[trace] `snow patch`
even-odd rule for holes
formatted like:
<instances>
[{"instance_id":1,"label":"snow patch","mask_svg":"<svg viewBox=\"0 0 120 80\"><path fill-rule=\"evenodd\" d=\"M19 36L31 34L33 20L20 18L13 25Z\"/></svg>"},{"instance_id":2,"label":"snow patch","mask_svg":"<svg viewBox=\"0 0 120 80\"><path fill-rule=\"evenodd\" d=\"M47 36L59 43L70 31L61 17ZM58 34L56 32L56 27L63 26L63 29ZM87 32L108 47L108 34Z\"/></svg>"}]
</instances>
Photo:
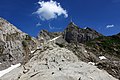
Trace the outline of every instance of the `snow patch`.
<instances>
[{"instance_id":1,"label":"snow patch","mask_svg":"<svg viewBox=\"0 0 120 80\"><path fill-rule=\"evenodd\" d=\"M101 60L103 60L108 59L104 56L99 56L100 61Z\"/></svg>"},{"instance_id":2,"label":"snow patch","mask_svg":"<svg viewBox=\"0 0 120 80\"><path fill-rule=\"evenodd\" d=\"M32 53L36 51L34 50L32 51L30 52Z\"/></svg>"},{"instance_id":3,"label":"snow patch","mask_svg":"<svg viewBox=\"0 0 120 80\"><path fill-rule=\"evenodd\" d=\"M94 62L88 62L88 64L92 65L96 65L95 64Z\"/></svg>"},{"instance_id":4,"label":"snow patch","mask_svg":"<svg viewBox=\"0 0 120 80\"><path fill-rule=\"evenodd\" d=\"M14 69L20 66L22 64L19 63L15 65L10 65L12 66L4 70L0 71L0 77L1 77L6 74L13 70Z\"/></svg>"},{"instance_id":5,"label":"snow patch","mask_svg":"<svg viewBox=\"0 0 120 80\"><path fill-rule=\"evenodd\" d=\"M86 49L84 52L87 53Z\"/></svg>"},{"instance_id":6,"label":"snow patch","mask_svg":"<svg viewBox=\"0 0 120 80\"><path fill-rule=\"evenodd\" d=\"M62 36L59 36L54 38L48 41L51 41L49 42L54 41L60 37Z\"/></svg>"}]
</instances>

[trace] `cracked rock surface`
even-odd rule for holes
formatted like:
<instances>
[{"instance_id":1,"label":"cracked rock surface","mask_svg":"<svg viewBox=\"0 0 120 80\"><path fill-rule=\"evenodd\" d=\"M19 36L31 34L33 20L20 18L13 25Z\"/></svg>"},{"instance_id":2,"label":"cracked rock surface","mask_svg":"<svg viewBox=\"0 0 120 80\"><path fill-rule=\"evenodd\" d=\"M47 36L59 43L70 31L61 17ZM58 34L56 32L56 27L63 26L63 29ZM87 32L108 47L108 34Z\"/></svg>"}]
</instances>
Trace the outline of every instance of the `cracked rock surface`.
<instances>
[{"instance_id":1,"label":"cracked rock surface","mask_svg":"<svg viewBox=\"0 0 120 80\"><path fill-rule=\"evenodd\" d=\"M78 61L78 57L72 52L67 49L58 47L58 46L52 43L48 43L42 48L44 49L39 50L34 53L34 57L31 58L29 62L25 65L15 69L9 73L2 77L1 78L0 80L117 80L106 72L106 71L98 69L96 66L90 65L86 63L79 60Z\"/></svg>"}]
</instances>

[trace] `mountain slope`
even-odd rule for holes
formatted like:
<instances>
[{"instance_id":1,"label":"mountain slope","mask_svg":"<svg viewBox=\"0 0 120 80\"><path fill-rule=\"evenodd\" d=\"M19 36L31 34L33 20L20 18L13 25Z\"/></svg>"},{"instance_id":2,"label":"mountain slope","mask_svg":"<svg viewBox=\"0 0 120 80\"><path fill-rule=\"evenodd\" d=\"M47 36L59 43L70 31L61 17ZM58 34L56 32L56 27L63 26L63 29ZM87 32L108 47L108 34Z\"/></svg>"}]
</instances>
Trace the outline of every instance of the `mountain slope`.
<instances>
[{"instance_id":1,"label":"mountain slope","mask_svg":"<svg viewBox=\"0 0 120 80\"><path fill-rule=\"evenodd\" d=\"M10 66L11 64L15 64L22 63L20 67L13 70L11 72L0 78L2 80L8 80L6 79L13 80L32 80L36 79L51 80L80 80L100 80L98 79L107 80L118 80L113 77L120 78L119 73L119 64L120 58L115 54L113 52L118 50L117 55L119 52L118 47L115 50L114 47L119 45L119 33L118 35L111 38L112 37L106 37L94 30L88 27L85 29L80 28L72 22L71 22L63 32L49 32L45 30L42 30L38 35L37 39L31 37L27 34L21 31L11 24L5 20L1 18L0 19L0 68L1 70L6 68ZM99 48L96 45L97 42L101 42L105 44L107 43L107 48L104 48L104 46L99 45ZM110 52L112 50L108 48L112 48L114 50L111 54ZM117 43L112 43L115 41ZM108 49L109 51L106 50Z\"/></svg>"},{"instance_id":2,"label":"mountain slope","mask_svg":"<svg viewBox=\"0 0 120 80\"><path fill-rule=\"evenodd\" d=\"M92 29L87 27L87 28L84 29L80 28L72 22L71 22L64 31L65 32L60 32L62 33L60 38L59 38L54 42L58 45L63 48L63 47L69 49L71 51L81 60L90 63L88 62L92 62L95 63L98 68L103 69L105 70L113 76L117 78L120 78L120 68L119 70L120 65L119 62L120 64L119 51L120 53L119 48L119 43L120 45L119 37L118 35L110 37L108 35L108 37L103 35ZM49 39L54 37L52 37L48 35L49 37ZM47 33L49 33L48 31Z\"/></svg>"},{"instance_id":3,"label":"mountain slope","mask_svg":"<svg viewBox=\"0 0 120 80\"><path fill-rule=\"evenodd\" d=\"M61 48L54 44L54 42L49 42L45 46L44 45L42 49L37 51L31 59L24 67L22 66L14 70L10 73L7 74L0 79L3 80L8 80L6 79L13 80L45 80L102 80L118 80L111 76L106 72L102 70L100 70L94 66L92 65L90 65L79 60L78 61L78 57L72 52L64 48ZM14 76L9 76L12 75Z\"/></svg>"},{"instance_id":4,"label":"mountain slope","mask_svg":"<svg viewBox=\"0 0 120 80\"><path fill-rule=\"evenodd\" d=\"M120 49L120 44L119 46L120 42L120 35L116 35L112 36L106 37L101 37L97 38L94 40L88 42L85 44L96 49L99 51L100 51L104 54L112 54L110 55L115 56L119 58L120 58L120 53L119 55Z\"/></svg>"},{"instance_id":5,"label":"mountain slope","mask_svg":"<svg viewBox=\"0 0 120 80\"><path fill-rule=\"evenodd\" d=\"M25 55L30 53L30 50L35 48L36 43L35 43L33 38L31 38L28 34L24 33L20 30L15 27L15 26L11 24L7 21L2 18L0 18L0 64L1 62L0 66L0 70L4 69L8 67L12 64L21 63L25 62ZM26 43L26 47L25 45Z\"/></svg>"},{"instance_id":6,"label":"mountain slope","mask_svg":"<svg viewBox=\"0 0 120 80\"><path fill-rule=\"evenodd\" d=\"M118 78L120 78L120 34L115 35L106 37L100 37L86 43L86 49L91 52L95 54L96 56L100 56L104 55L107 59L107 60L100 61L98 65L98 67L104 69L108 71L108 73L109 73L114 76Z\"/></svg>"}]
</instances>

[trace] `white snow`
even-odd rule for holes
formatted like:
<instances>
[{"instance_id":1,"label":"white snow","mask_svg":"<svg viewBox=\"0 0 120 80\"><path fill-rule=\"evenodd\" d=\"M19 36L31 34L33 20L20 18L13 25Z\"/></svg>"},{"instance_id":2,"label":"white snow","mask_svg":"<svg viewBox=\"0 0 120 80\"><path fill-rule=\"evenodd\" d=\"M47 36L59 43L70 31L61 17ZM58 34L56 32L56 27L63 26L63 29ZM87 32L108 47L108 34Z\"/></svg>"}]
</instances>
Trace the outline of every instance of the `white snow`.
<instances>
[{"instance_id":1,"label":"white snow","mask_svg":"<svg viewBox=\"0 0 120 80\"><path fill-rule=\"evenodd\" d=\"M2 64L1 62L0 64Z\"/></svg>"},{"instance_id":2,"label":"white snow","mask_svg":"<svg viewBox=\"0 0 120 80\"><path fill-rule=\"evenodd\" d=\"M84 52L87 53L86 49Z\"/></svg>"},{"instance_id":3,"label":"white snow","mask_svg":"<svg viewBox=\"0 0 120 80\"><path fill-rule=\"evenodd\" d=\"M108 59L104 56L99 56L100 61L101 60L103 60Z\"/></svg>"},{"instance_id":4,"label":"white snow","mask_svg":"<svg viewBox=\"0 0 120 80\"><path fill-rule=\"evenodd\" d=\"M10 65L12 66L4 70L0 71L0 77L1 77L6 74L13 70L14 69L20 66L22 64L19 63L15 65Z\"/></svg>"},{"instance_id":5,"label":"white snow","mask_svg":"<svg viewBox=\"0 0 120 80\"><path fill-rule=\"evenodd\" d=\"M92 65L96 65L95 64L94 62L88 62L88 64Z\"/></svg>"},{"instance_id":6,"label":"white snow","mask_svg":"<svg viewBox=\"0 0 120 80\"><path fill-rule=\"evenodd\" d=\"M60 37L62 36L59 36L54 38L48 41L51 41L49 42L54 41Z\"/></svg>"},{"instance_id":7,"label":"white snow","mask_svg":"<svg viewBox=\"0 0 120 80\"><path fill-rule=\"evenodd\" d=\"M34 50L32 51L30 52L32 53L36 51Z\"/></svg>"}]
</instances>

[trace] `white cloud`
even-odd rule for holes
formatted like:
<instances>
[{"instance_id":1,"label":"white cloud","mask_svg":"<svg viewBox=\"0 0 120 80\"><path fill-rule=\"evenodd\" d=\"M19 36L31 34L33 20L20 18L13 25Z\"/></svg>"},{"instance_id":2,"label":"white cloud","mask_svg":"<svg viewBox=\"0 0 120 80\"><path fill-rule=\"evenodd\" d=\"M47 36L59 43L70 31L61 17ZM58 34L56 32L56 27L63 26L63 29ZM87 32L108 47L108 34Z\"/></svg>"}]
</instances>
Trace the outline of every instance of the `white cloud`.
<instances>
[{"instance_id":1,"label":"white cloud","mask_svg":"<svg viewBox=\"0 0 120 80\"><path fill-rule=\"evenodd\" d=\"M41 26L41 24L39 23L37 23L36 26L37 27Z\"/></svg>"},{"instance_id":2,"label":"white cloud","mask_svg":"<svg viewBox=\"0 0 120 80\"><path fill-rule=\"evenodd\" d=\"M58 30L62 29L60 28L52 27L49 23L49 29L53 30L57 29Z\"/></svg>"},{"instance_id":3,"label":"white cloud","mask_svg":"<svg viewBox=\"0 0 120 80\"><path fill-rule=\"evenodd\" d=\"M49 24L49 28L52 29L53 29L55 28L50 26L52 25Z\"/></svg>"},{"instance_id":4,"label":"white cloud","mask_svg":"<svg viewBox=\"0 0 120 80\"><path fill-rule=\"evenodd\" d=\"M59 16L64 15L65 18L69 17L68 16L67 11L61 7L60 3L56 3L58 2L52 0L48 1L44 2L46 1L39 1L38 4L40 5L40 9L39 7L38 9L35 13L35 14L39 14L37 15L39 16L41 20L48 20L57 18Z\"/></svg>"},{"instance_id":5,"label":"white cloud","mask_svg":"<svg viewBox=\"0 0 120 80\"><path fill-rule=\"evenodd\" d=\"M106 28L111 28L115 27L112 23L111 25L107 25Z\"/></svg>"}]
</instances>

